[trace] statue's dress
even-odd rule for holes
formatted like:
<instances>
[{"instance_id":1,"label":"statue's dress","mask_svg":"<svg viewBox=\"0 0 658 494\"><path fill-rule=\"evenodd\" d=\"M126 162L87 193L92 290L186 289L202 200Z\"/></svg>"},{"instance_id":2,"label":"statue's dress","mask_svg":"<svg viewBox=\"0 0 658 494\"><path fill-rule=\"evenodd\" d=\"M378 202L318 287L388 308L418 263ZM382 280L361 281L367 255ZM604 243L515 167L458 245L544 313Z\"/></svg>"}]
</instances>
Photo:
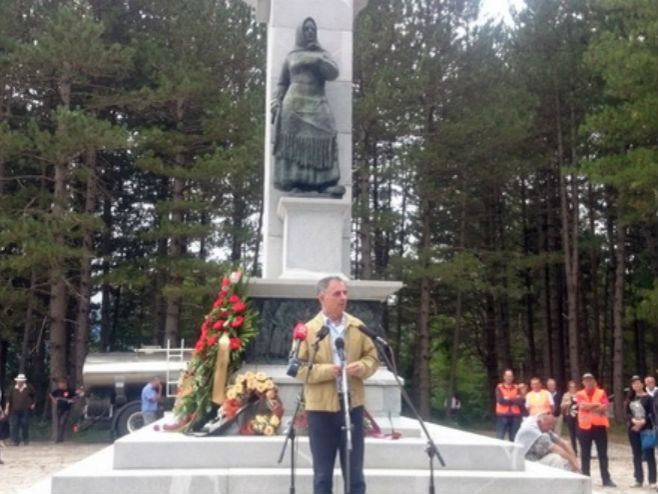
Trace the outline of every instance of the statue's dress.
<instances>
[{"instance_id":1,"label":"statue's dress","mask_svg":"<svg viewBox=\"0 0 658 494\"><path fill-rule=\"evenodd\" d=\"M337 183L340 175L338 161L338 152L335 121L328 104L325 92L325 81L337 79L338 73L337 65L326 51L316 46L308 48L299 47L299 42L298 47L287 55L279 82L279 96L283 95L276 123L274 147L275 164L274 171L274 184L276 188L286 191L296 188L302 190L322 190Z\"/></svg>"}]
</instances>

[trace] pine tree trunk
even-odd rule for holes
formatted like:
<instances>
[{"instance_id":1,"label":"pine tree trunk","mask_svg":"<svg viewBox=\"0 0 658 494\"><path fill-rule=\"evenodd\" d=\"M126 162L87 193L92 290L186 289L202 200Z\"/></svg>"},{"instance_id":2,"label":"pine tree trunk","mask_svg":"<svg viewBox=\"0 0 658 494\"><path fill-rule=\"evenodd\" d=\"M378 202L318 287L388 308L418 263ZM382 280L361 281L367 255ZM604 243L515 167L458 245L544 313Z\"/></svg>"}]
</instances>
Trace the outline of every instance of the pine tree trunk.
<instances>
[{"instance_id":1,"label":"pine tree trunk","mask_svg":"<svg viewBox=\"0 0 658 494\"><path fill-rule=\"evenodd\" d=\"M67 342L66 325L66 317L68 298L66 283L66 273L64 261L56 257L52 262L50 273L50 302L49 307L50 329L49 347L50 361L50 372L51 378L66 377L67 369L66 346ZM59 163L55 165L54 183L54 193L52 215L55 222L62 221L68 199L67 195L68 181L67 163ZM64 232L57 225L54 237L56 245L63 246L66 242Z\"/></svg>"},{"instance_id":2,"label":"pine tree trunk","mask_svg":"<svg viewBox=\"0 0 658 494\"><path fill-rule=\"evenodd\" d=\"M621 219L618 219L616 231L615 266L614 298L613 305L613 391L615 396L614 403L614 410L616 422L621 424L625 421L623 397L623 319L624 308L625 260L626 228Z\"/></svg>"},{"instance_id":3,"label":"pine tree trunk","mask_svg":"<svg viewBox=\"0 0 658 494\"><path fill-rule=\"evenodd\" d=\"M415 399L420 415L427 420L431 415L430 397L430 371L429 367L430 355L430 343L429 326L430 312L431 280L423 275L420 280L419 293L418 324L415 346L414 373L413 382ZM420 244L420 257L426 256L430 246L430 220L427 202L425 200L422 209L422 226Z\"/></svg>"},{"instance_id":4,"label":"pine tree trunk","mask_svg":"<svg viewBox=\"0 0 658 494\"><path fill-rule=\"evenodd\" d=\"M452 402L453 398L456 394L456 381L458 358L462 320L462 290L458 287L456 297L455 322L452 336L450 356L450 366L447 391L446 395L447 405L447 415L451 415L452 409ZM464 251L465 241L466 211L465 203L466 194L462 194L462 198L460 202L461 209L460 216L459 242L458 247L459 252Z\"/></svg>"},{"instance_id":5,"label":"pine tree trunk","mask_svg":"<svg viewBox=\"0 0 658 494\"><path fill-rule=\"evenodd\" d=\"M246 206L244 202L242 193L235 193L233 196L232 223L231 248L230 260L234 263L240 263L242 259L243 247L243 232Z\"/></svg>"},{"instance_id":6,"label":"pine tree trunk","mask_svg":"<svg viewBox=\"0 0 658 494\"><path fill-rule=\"evenodd\" d=\"M82 385L82 371L88 345L91 269L91 258L93 247L93 232L87 230L84 234L82 241L82 247L85 252L81 259L78 295L78 307L75 337L74 386ZM85 204L85 213L90 215L94 213L96 208L97 184L96 149L88 148L85 155L85 161L87 168L87 178Z\"/></svg>"},{"instance_id":7,"label":"pine tree trunk","mask_svg":"<svg viewBox=\"0 0 658 494\"><path fill-rule=\"evenodd\" d=\"M111 269L110 261L110 257L112 253L112 230L113 226L112 205L112 199L106 196L102 201L102 217L104 225L104 230L101 236L102 270L104 280L101 286L101 320L100 349L102 353L110 350L112 338L112 289L109 283L106 281Z\"/></svg>"},{"instance_id":8,"label":"pine tree trunk","mask_svg":"<svg viewBox=\"0 0 658 494\"><path fill-rule=\"evenodd\" d=\"M369 140L366 135L364 139L364 147L366 154L362 161L362 166L358 177L360 214L359 212L360 224L359 236L361 241L361 250L360 254L361 262L360 278L365 280L372 279L373 271L372 219L371 217L370 202L371 191L370 180L370 168L368 158L370 154L370 147Z\"/></svg>"},{"instance_id":9,"label":"pine tree trunk","mask_svg":"<svg viewBox=\"0 0 658 494\"><path fill-rule=\"evenodd\" d=\"M175 295L167 297L164 342L164 346L169 341L172 346L176 346L178 343L180 331L179 327L180 321L182 298L178 295ZM169 255L173 260L179 260L184 251L184 240L180 234L175 234L170 238ZM185 180L181 178L174 178L172 199L174 202L183 200L183 193L185 186ZM176 289L182 286L182 277L175 272L169 276L168 284ZM172 223L176 225L182 225L183 221L183 213L179 210L172 212Z\"/></svg>"},{"instance_id":10,"label":"pine tree trunk","mask_svg":"<svg viewBox=\"0 0 658 494\"><path fill-rule=\"evenodd\" d=\"M562 124L562 115L560 97L557 79L557 69L553 73L555 116L555 127L557 142L557 154L559 185L562 248L567 300L567 315L568 355L570 375L572 380L579 382L580 374L578 347L578 330L577 307L578 285L578 209L579 205L577 189L572 181L572 197L569 196L564 169L564 146Z\"/></svg>"},{"instance_id":11,"label":"pine tree trunk","mask_svg":"<svg viewBox=\"0 0 658 494\"><path fill-rule=\"evenodd\" d=\"M551 320L552 316L550 300L550 265L548 261L544 261L539 272L541 278L539 302L540 311L542 315L540 319L542 321L543 331L540 337L540 341L542 364L542 368L544 375L552 375L551 358L552 324ZM539 219L538 242L540 254L547 258L550 251L548 244L548 212L541 212ZM541 187L541 183L537 184Z\"/></svg>"},{"instance_id":12,"label":"pine tree trunk","mask_svg":"<svg viewBox=\"0 0 658 494\"><path fill-rule=\"evenodd\" d=\"M591 333L590 355L592 362L600 362L602 353L601 346L602 342L601 327L601 321L599 275L600 254L596 242L590 242L590 268L589 273L591 288L591 302L589 306L591 313L592 328ZM588 184L588 206L589 234L592 239L596 238L596 225L595 202L592 184ZM601 370L599 365L598 369L589 369L600 374Z\"/></svg>"},{"instance_id":13,"label":"pine tree trunk","mask_svg":"<svg viewBox=\"0 0 658 494\"><path fill-rule=\"evenodd\" d=\"M28 301L25 318L24 331L21 346L21 351L19 361L19 371L25 373L30 342L34 333L34 326L35 320L34 315L37 298L36 292L37 278L36 270L32 270L30 278L30 288L28 294Z\"/></svg>"},{"instance_id":14,"label":"pine tree trunk","mask_svg":"<svg viewBox=\"0 0 658 494\"><path fill-rule=\"evenodd\" d=\"M180 322L182 299L181 295L170 295L167 299L164 341L165 347L168 342L174 347L178 344L180 333ZM182 234L176 233L170 237L169 255L175 262L180 260L184 252L185 241ZM184 178L180 177L174 177L173 181L172 202L177 203L183 201L186 182ZM177 130L183 132L184 102L182 99L178 99L176 103L176 108ZM184 222L184 215L180 208L175 208L171 214L171 221L174 226L182 226ZM175 272L169 276L168 285L179 290L183 283L182 277L179 273ZM175 160L177 167L183 167L185 163L184 156L180 153L176 155Z\"/></svg>"},{"instance_id":15,"label":"pine tree trunk","mask_svg":"<svg viewBox=\"0 0 658 494\"><path fill-rule=\"evenodd\" d=\"M528 371L531 375L535 375L537 371L537 350L535 338L534 308L533 281L532 273L530 267L523 270L523 278L526 292L523 298L523 303L525 311L525 332L528 343L528 352L527 359ZM527 258L531 255L530 244L530 234L528 224L529 222L527 208L527 190L524 178L521 182L522 233L523 231L523 244L524 254Z\"/></svg>"},{"instance_id":16,"label":"pine tree trunk","mask_svg":"<svg viewBox=\"0 0 658 494\"><path fill-rule=\"evenodd\" d=\"M6 172L6 163L1 153L0 156L0 198L3 196L5 188Z\"/></svg>"},{"instance_id":17,"label":"pine tree trunk","mask_svg":"<svg viewBox=\"0 0 658 494\"><path fill-rule=\"evenodd\" d=\"M254 255L253 260L252 267L250 271L251 276L254 277L259 274L259 262L260 248L262 240L262 236L260 233L255 237L254 248ZM264 214L264 203L262 199L259 199L258 212L258 218L257 231L262 233Z\"/></svg>"},{"instance_id":18,"label":"pine tree trunk","mask_svg":"<svg viewBox=\"0 0 658 494\"><path fill-rule=\"evenodd\" d=\"M67 342L66 319L68 303L68 296L66 282L66 263L60 256L56 256L51 263L50 276L50 293L49 312L50 326L49 349L50 365L50 379L67 377ZM66 237L62 224L63 220L68 208L69 200L68 194L69 182L68 162L64 161L54 164L54 186L52 216L55 226L54 241L57 246L62 247L66 246ZM71 82L64 79L58 82L58 91L63 107L70 108ZM69 63L65 62L64 69L70 69ZM52 428L55 433L56 424Z\"/></svg>"}]
</instances>

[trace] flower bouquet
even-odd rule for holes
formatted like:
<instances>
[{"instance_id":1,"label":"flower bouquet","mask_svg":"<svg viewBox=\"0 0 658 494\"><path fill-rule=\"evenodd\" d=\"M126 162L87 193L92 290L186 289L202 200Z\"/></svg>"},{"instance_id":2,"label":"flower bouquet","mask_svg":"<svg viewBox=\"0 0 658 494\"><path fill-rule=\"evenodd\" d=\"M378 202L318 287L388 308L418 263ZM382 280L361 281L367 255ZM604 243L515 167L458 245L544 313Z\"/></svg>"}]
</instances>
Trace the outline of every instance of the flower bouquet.
<instances>
[{"instance_id":1,"label":"flower bouquet","mask_svg":"<svg viewBox=\"0 0 658 494\"><path fill-rule=\"evenodd\" d=\"M236 376L234 384L226 390L226 399L217 414L216 418L206 423L197 435L201 436L237 433L248 435L274 435L279 427L283 413L283 406L278 394L278 390L273 381L261 372L255 373L249 371L244 374Z\"/></svg>"},{"instance_id":2,"label":"flower bouquet","mask_svg":"<svg viewBox=\"0 0 658 494\"><path fill-rule=\"evenodd\" d=\"M242 271L234 271L223 277L219 292L211 310L205 317L200 329L200 335L196 343L194 352L186 370L179 380L177 399L173 411L177 421L173 424L163 426L165 430L186 431L205 420L215 405L222 405L226 400L226 386L229 374L240 366L242 353L248 343L257 333L254 324L255 315L248 305L246 294L247 284Z\"/></svg>"}]
</instances>

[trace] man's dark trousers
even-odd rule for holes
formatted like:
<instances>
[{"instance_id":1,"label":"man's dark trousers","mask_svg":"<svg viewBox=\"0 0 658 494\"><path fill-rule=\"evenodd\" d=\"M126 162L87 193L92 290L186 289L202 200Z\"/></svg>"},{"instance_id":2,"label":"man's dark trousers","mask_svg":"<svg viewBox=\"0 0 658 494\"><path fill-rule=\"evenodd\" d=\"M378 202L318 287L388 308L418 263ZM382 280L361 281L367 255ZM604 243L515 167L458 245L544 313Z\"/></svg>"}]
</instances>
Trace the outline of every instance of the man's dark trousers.
<instances>
[{"instance_id":1,"label":"man's dark trousers","mask_svg":"<svg viewBox=\"0 0 658 494\"><path fill-rule=\"evenodd\" d=\"M581 457L582 471L584 475L590 476L590 466L592 441L596 444L601 476L603 483L610 482L610 475L608 469L607 442L607 428L603 426L593 426L589 429L578 429L578 437L581 449Z\"/></svg>"},{"instance_id":2,"label":"man's dark trousers","mask_svg":"<svg viewBox=\"0 0 658 494\"><path fill-rule=\"evenodd\" d=\"M68 420L71 412L70 408L63 410L57 410L57 442L62 442L65 436L67 425Z\"/></svg>"},{"instance_id":3,"label":"man's dark trousers","mask_svg":"<svg viewBox=\"0 0 658 494\"><path fill-rule=\"evenodd\" d=\"M11 437L12 441L15 445L19 444L21 439L25 444L29 444L29 422L31 413L29 409L23 410L14 410L10 411L10 417Z\"/></svg>"},{"instance_id":4,"label":"man's dark trousers","mask_svg":"<svg viewBox=\"0 0 658 494\"><path fill-rule=\"evenodd\" d=\"M506 433L507 433L510 441L514 441L517 432L520 426L521 422L521 415L511 415L496 415L496 430L498 439L504 439Z\"/></svg>"},{"instance_id":5,"label":"man's dark trousers","mask_svg":"<svg viewBox=\"0 0 658 494\"><path fill-rule=\"evenodd\" d=\"M307 411L308 427L311 450L313 459L314 482L314 489L313 494L332 494L333 482L333 472L337 449L340 453L341 467L344 475L345 447L345 434L343 429L344 419L344 411L338 412ZM364 449L364 436L363 425L364 407L354 407L350 412L352 426L352 449L350 459L350 479L351 488L348 494L365 494L365 481L363 473Z\"/></svg>"}]
</instances>

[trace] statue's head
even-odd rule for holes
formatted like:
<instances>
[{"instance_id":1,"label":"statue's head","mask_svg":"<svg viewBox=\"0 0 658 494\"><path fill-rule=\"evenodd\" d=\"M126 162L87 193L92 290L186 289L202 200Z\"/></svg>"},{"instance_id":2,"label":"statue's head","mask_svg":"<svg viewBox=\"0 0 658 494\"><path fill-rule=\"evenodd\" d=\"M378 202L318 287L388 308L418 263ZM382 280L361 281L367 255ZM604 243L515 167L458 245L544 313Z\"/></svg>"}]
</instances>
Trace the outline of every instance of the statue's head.
<instances>
[{"instance_id":1,"label":"statue's head","mask_svg":"<svg viewBox=\"0 0 658 494\"><path fill-rule=\"evenodd\" d=\"M308 17L302 22L297 31L297 46L300 48L312 48L318 46L317 31L317 25L315 21L312 17Z\"/></svg>"}]
</instances>

